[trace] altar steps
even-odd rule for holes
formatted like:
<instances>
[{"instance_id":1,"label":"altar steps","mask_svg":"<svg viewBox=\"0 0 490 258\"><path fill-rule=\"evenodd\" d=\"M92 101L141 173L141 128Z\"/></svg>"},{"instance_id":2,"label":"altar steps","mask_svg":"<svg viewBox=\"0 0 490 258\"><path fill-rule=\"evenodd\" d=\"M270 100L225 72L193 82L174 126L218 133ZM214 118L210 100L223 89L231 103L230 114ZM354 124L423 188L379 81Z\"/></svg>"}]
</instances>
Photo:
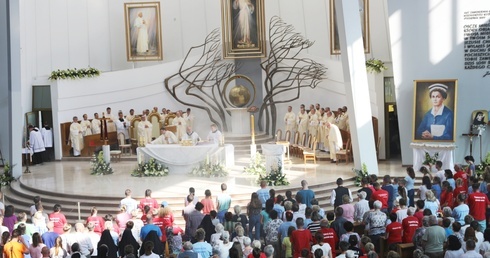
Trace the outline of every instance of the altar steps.
<instances>
[{"instance_id":1,"label":"altar steps","mask_svg":"<svg viewBox=\"0 0 490 258\"><path fill-rule=\"evenodd\" d=\"M251 136L247 135L233 135L225 133L225 144L234 144L235 154L235 159L246 156L246 157L250 157ZM263 132L259 132L255 137L255 141L256 147L258 152L261 152L261 144L267 144L265 143L275 142L274 137L266 134Z\"/></svg>"}]
</instances>

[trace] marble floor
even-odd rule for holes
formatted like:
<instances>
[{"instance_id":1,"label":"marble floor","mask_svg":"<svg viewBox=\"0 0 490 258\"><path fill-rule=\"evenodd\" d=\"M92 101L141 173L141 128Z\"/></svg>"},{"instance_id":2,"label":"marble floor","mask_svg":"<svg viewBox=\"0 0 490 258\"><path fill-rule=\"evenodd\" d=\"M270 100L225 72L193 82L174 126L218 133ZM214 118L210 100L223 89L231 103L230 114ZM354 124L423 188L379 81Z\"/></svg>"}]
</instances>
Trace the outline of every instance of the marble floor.
<instances>
[{"instance_id":1,"label":"marble floor","mask_svg":"<svg viewBox=\"0 0 490 258\"><path fill-rule=\"evenodd\" d=\"M236 194L247 193L257 190L256 177L243 173L243 166L234 166L228 176L223 178L213 178L193 177L189 175L169 175L165 177L146 177L140 178L131 176L131 171L137 167L137 161L124 161L110 163L114 169L114 174L102 176L96 176L90 175L90 161L56 161L30 167L31 173L23 174L20 180L25 185L45 191L91 196L124 196L124 191L128 188L132 189L134 196L143 196L145 189L152 189L154 198L163 197L169 194L186 196L189 187L193 186L198 194L203 193L205 189L210 189L213 193L220 191L220 183L227 183L229 191ZM282 187L274 187L277 189L295 187L299 187L301 180L306 179L312 185L329 182L334 182L339 177L349 178L355 176L352 163L347 164L341 163L337 165L326 161L317 161L317 165L311 162L305 165L301 159L292 157L292 162L285 165L284 170L290 182L290 186ZM379 161L379 175L405 176L405 171L399 159L392 161ZM248 159L236 161L240 164L246 163Z\"/></svg>"}]
</instances>

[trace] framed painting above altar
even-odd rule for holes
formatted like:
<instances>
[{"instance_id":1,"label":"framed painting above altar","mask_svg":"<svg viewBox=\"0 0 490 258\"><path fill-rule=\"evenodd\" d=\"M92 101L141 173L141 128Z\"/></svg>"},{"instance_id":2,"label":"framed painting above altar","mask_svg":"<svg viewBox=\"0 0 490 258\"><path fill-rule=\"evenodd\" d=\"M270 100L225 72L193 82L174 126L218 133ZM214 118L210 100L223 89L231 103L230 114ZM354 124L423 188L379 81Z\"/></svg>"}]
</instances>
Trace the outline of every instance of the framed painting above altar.
<instances>
[{"instance_id":1,"label":"framed painting above altar","mask_svg":"<svg viewBox=\"0 0 490 258\"><path fill-rule=\"evenodd\" d=\"M264 0L221 0L222 18L222 35L223 57L229 59L244 58L265 57L266 53L265 24Z\"/></svg>"},{"instance_id":2,"label":"framed painting above altar","mask_svg":"<svg viewBox=\"0 0 490 258\"><path fill-rule=\"evenodd\" d=\"M414 80L414 95L413 118L413 141L438 141L455 142L455 137L456 125L457 83L457 79L444 79L440 80Z\"/></svg>"},{"instance_id":3,"label":"framed painting above altar","mask_svg":"<svg viewBox=\"0 0 490 258\"><path fill-rule=\"evenodd\" d=\"M136 2L132 3L124 3L125 13L126 40L127 60L130 61L155 61L163 59L161 32L160 3L158 2Z\"/></svg>"}]
</instances>

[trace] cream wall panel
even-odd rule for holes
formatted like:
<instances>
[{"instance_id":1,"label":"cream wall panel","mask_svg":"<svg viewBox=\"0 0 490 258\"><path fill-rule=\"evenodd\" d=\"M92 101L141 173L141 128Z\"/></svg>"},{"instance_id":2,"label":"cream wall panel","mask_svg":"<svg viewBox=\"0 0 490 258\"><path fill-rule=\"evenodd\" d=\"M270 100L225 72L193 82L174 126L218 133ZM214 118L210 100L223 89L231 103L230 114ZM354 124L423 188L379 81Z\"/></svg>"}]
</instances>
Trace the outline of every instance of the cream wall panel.
<instances>
[{"instance_id":1,"label":"cream wall panel","mask_svg":"<svg viewBox=\"0 0 490 258\"><path fill-rule=\"evenodd\" d=\"M191 47L202 43L208 33L206 30L207 26L206 23L205 0L181 0L180 3L181 11L180 9L181 20L183 21L181 25L181 29L183 38L183 45L184 53L186 53ZM214 15L216 16L220 13L218 9Z\"/></svg>"},{"instance_id":2,"label":"cream wall panel","mask_svg":"<svg viewBox=\"0 0 490 258\"><path fill-rule=\"evenodd\" d=\"M65 0L49 0L50 12L50 37L51 56L52 70L63 69L69 68L70 66L69 60L70 60L69 46L67 34L69 30L68 23L67 8L67 4Z\"/></svg>"},{"instance_id":3,"label":"cream wall panel","mask_svg":"<svg viewBox=\"0 0 490 258\"><path fill-rule=\"evenodd\" d=\"M69 43L70 68L84 68L89 66L88 32L88 21L87 4L87 0L79 0L75 1L67 1L68 19L68 45Z\"/></svg>"},{"instance_id":4,"label":"cream wall panel","mask_svg":"<svg viewBox=\"0 0 490 258\"><path fill-rule=\"evenodd\" d=\"M184 55L183 42L183 33L181 28L183 23L187 21L182 20L180 15L181 11L180 6L180 1L171 0L167 0L162 3L161 8L162 31L163 53L163 62L167 62L176 60L180 59Z\"/></svg>"},{"instance_id":5,"label":"cream wall panel","mask_svg":"<svg viewBox=\"0 0 490 258\"><path fill-rule=\"evenodd\" d=\"M328 1L324 0L309 0L303 1L304 13L305 32L305 37L312 41L316 41L308 50L309 55L321 56L328 56L330 52L329 47L329 24Z\"/></svg>"},{"instance_id":6,"label":"cream wall panel","mask_svg":"<svg viewBox=\"0 0 490 258\"><path fill-rule=\"evenodd\" d=\"M110 60L111 58L110 45L110 34L108 10L109 6L107 1L93 0L87 0L88 16L88 38L89 60L89 65L97 68L103 71L111 71L111 66Z\"/></svg>"},{"instance_id":7,"label":"cream wall panel","mask_svg":"<svg viewBox=\"0 0 490 258\"><path fill-rule=\"evenodd\" d=\"M35 57L37 66L36 69L37 74L49 74L51 71L51 63L52 59L51 57L52 53L51 49L50 12L50 3L47 1L35 1L35 25L36 47L36 57Z\"/></svg>"},{"instance_id":8,"label":"cream wall panel","mask_svg":"<svg viewBox=\"0 0 490 258\"><path fill-rule=\"evenodd\" d=\"M371 53L367 55L367 58L374 58L382 60L387 61L391 60L391 49L389 35L388 17L387 6L386 0L378 1L380 0L370 0L369 2L370 31Z\"/></svg>"},{"instance_id":9,"label":"cream wall panel","mask_svg":"<svg viewBox=\"0 0 490 258\"><path fill-rule=\"evenodd\" d=\"M306 32L305 23L305 15L303 5L303 1L291 0L280 0L280 16L283 20L285 22L294 26L294 32L299 33L304 36Z\"/></svg>"},{"instance_id":10,"label":"cream wall panel","mask_svg":"<svg viewBox=\"0 0 490 258\"><path fill-rule=\"evenodd\" d=\"M121 1L108 1L109 7L109 25L110 33L109 31L110 42L111 64L112 70L119 70L130 69L134 67L134 63L127 62L126 50L125 35L124 3Z\"/></svg>"},{"instance_id":11,"label":"cream wall panel","mask_svg":"<svg viewBox=\"0 0 490 258\"><path fill-rule=\"evenodd\" d=\"M206 25L206 34L210 33L210 32L216 28L221 28L221 0L218 0L214 1L205 1L205 5Z\"/></svg>"}]
</instances>

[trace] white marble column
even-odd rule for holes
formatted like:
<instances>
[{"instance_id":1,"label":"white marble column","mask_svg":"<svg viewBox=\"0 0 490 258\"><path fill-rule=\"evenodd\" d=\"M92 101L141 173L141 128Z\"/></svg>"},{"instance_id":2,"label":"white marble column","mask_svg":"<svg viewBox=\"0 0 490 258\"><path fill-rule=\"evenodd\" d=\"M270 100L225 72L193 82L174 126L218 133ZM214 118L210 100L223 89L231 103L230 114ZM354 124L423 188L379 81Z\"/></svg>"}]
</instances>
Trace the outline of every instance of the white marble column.
<instances>
[{"instance_id":1,"label":"white marble column","mask_svg":"<svg viewBox=\"0 0 490 258\"><path fill-rule=\"evenodd\" d=\"M341 58L343 66L344 82L346 89L347 103L352 142L353 142L352 149L354 157L355 168L360 169L364 162L367 166L369 173L378 174L378 168L373 130L372 123L369 90L365 62L364 49L361 28L360 11L359 0L335 0L336 13L341 51Z\"/></svg>"}]
</instances>

